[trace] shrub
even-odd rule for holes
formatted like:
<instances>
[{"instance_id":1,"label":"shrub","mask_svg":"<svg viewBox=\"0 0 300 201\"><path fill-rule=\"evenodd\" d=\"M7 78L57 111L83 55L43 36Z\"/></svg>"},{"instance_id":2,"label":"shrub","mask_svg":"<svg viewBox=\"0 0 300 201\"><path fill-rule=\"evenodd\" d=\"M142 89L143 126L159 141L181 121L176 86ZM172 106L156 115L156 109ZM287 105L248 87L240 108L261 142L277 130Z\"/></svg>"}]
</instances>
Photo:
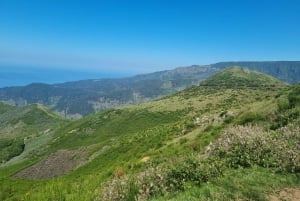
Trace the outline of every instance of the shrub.
<instances>
[{"instance_id":1,"label":"shrub","mask_svg":"<svg viewBox=\"0 0 300 201\"><path fill-rule=\"evenodd\" d=\"M278 109L276 112L276 117L275 120L274 118L270 127L273 131L279 128L287 125L291 122L299 117L300 113L300 108L297 106L300 106L300 87L298 86L299 87L294 87L290 93L289 93L287 98L283 98L279 100L278 101L277 106L278 104Z\"/></svg>"},{"instance_id":2,"label":"shrub","mask_svg":"<svg viewBox=\"0 0 300 201\"><path fill-rule=\"evenodd\" d=\"M262 128L255 126L239 126L230 128L213 144L208 147L207 152L210 156L225 160L228 167L250 167L256 165L264 167L271 167L275 168L279 171L286 172L300 172L300 151L298 143L300 142L300 128L295 126L284 127L275 132L264 131Z\"/></svg>"},{"instance_id":3,"label":"shrub","mask_svg":"<svg viewBox=\"0 0 300 201\"><path fill-rule=\"evenodd\" d=\"M168 186L172 187L172 190L179 191L184 189L187 183L191 183L194 185L200 186L205 183L214 178L221 176L223 171L222 164L217 161L213 160L205 159L206 160L198 158L200 157L195 156L191 156L183 159L183 161L180 161L175 164L178 164L174 166L167 171L167 175L166 179L167 185Z\"/></svg>"},{"instance_id":4,"label":"shrub","mask_svg":"<svg viewBox=\"0 0 300 201\"><path fill-rule=\"evenodd\" d=\"M236 125L244 125L250 123L254 123L265 119L262 114L250 112L245 112L247 113L242 114L236 122Z\"/></svg>"},{"instance_id":5,"label":"shrub","mask_svg":"<svg viewBox=\"0 0 300 201\"><path fill-rule=\"evenodd\" d=\"M149 168L143 172L131 177L126 176L121 178L114 178L105 185L102 195L101 200L106 201L121 201L130 200L143 201L155 196L164 195L172 192L181 191L191 184L199 186L216 177L222 175L223 165L217 161L206 159L202 159L196 156L188 156L171 162L170 166L163 168L159 166Z\"/></svg>"},{"instance_id":6,"label":"shrub","mask_svg":"<svg viewBox=\"0 0 300 201\"><path fill-rule=\"evenodd\" d=\"M300 105L300 85L297 86L296 85L288 95L288 99L290 108L293 108Z\"/></svg>"},{"instance_id":7,"label":"shrub","mask_svg":"<svg viewBox=\"0 0 300 201\"><path fill-rule=\"evenodd\" d=\"M233 122L234 118L233 116L229 116L224 119L224 124L231 124L229 123Z\"/></svg>"},{"instance_id":8,"label":"shrub","mask_svg":"<svg viewBox=\"0 0 300 201\"><path fill-rule=\"evenodd\" d=\"M187 142L189 140L186 138L182 138L179 140L179 144L181 144L181 145Z\"/></svg>"},{"instance_id":9,"label":"shrub","mask_svg":"<svg viewBox=\"0 0 300 201\"><path fill-rule=\"evenodd\" d=\"M145 200L149 199L153 195L159 195L163 194L168 191L164 181L165 177L165 172L159 167L153 168L155 167L150 167L145 171L138 174L134 176L128 177L130 176L125 176L121 178L114 178L105 184L101 198L101 200L106 201L115 201L136 200Z\"/></svg>"},{"instance_id":10,"label":"shrub","mask_svg":"<svg viewBox=\"0 0 300 201\"><path fill-rule=\"evenodd\" d=\"M281 99L279 100L277 106L278 104L278 110L279 112L284 111L290 108L289 101L286 99Z\"/></svg>"}]
</instances>

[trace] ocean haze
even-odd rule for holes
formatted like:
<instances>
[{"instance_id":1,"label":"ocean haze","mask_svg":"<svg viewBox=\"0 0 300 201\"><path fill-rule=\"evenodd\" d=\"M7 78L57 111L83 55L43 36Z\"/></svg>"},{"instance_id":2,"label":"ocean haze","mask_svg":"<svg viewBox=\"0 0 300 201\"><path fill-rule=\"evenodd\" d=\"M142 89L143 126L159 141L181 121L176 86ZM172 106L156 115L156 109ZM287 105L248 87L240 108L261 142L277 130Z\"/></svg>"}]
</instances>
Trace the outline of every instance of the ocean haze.
<instances>
[{"instance_id":1,"label":"ocean haze","mask_svg":"<svg viewBox=\"0 0 300 201\"><path fill-rule=\"evenodd\" d=\"M47 67L43 68L33 67L8 66L2 65L4 66L0 66L0 87L20 86L24 86L33 83L45 83L50 84L81 80L90 79L113 78L117 78L131 76L134 74L130 72L120 72L91 69L86 70L82 69L70 68L51 68Z\"/></svg>"}]
</instances>

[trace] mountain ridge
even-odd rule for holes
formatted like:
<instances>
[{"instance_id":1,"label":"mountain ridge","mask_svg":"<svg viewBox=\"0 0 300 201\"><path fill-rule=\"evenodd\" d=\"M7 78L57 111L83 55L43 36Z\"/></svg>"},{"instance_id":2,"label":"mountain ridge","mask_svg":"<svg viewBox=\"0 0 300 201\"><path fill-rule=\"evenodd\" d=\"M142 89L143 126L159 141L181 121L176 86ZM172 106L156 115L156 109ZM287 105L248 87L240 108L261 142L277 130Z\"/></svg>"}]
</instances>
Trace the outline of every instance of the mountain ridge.
<instances>
[{"instance_id":1,"label":"mountain ridge","mask_svg":"<svg viewBox=\"0 0 300 201\"><path fill-rule=\"evenodd\" d=\"M106 109L118 106L134 104L143 102L158 98L175 93L190 86L199 84L203 80L216 73L230 66L239 66L246 67L251 70L255 70L261 72L277 77L286 82L292 83L300 81L300 61L279 61L277 62L222 62L214 64L201 66L195 65L188 67L179 67L175 69L140 75L126 78L112 79L96 79L77 81L51 85L39 83L28 85L24 87L8 87L0 89L0 100L4 101L13 105L24 105L32 103L40 103L47 106L57 113L68 118L77 118Z\"/></svg>"},{"instance_id":2,"label":"mountain ridge","mask_svg":"<svg viewBox=\"0 0 300 201\"><path fill-rule=\"evenodd\" d=\"M287 84L269 75L259 72L255 71L251 71L247 68L245 68L238 66L234 66L225 69L219 72L205 80L199 83L201 84L199 85L206 86L230 87L282 87L287 85Z\"/></svg>"}]
</instances>

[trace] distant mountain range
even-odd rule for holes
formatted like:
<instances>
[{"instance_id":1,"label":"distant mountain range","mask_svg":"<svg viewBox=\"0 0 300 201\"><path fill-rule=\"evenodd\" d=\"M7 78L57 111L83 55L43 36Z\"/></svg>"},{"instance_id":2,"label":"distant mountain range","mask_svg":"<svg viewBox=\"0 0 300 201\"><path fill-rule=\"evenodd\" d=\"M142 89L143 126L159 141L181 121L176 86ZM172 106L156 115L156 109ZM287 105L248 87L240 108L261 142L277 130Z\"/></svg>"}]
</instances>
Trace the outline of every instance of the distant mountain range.
<instances>
[{"instance_id":1,"label":"distant mountain range","mask_svg":"<svg viewBox=\"0 0 300 201\"><path fill-rule=\"evenodd\" d=\"M201 81L230 66L241 66L249 69L268 74L288 83L295 83L300 81L300 61L275 61L273 62L224 62L208 65L195 65L187 67L182 67L170 70L135 76L134 77L115 79L94 79L70 82L59 84L52 84L35 83L21 87L6 87L0 89L0 100L13 105L25 105L33 103L40 103L45 105L57 113L69 118L78 118L105 109L123 105L134 104L161 97L171 94L193 85L198 85Z\"/></svg>"},{"instance_id":2,"label":"distant mountain range","mask_svg":"<svg viewBox=\"0 0 300 201\"><path fill-rule=\"evenodd\" d=\"M0 63L0 88L14 86L24 86L33 83L43 83L52 84L59 83L68 82L76 80L93 79L106 78L118 78L135 75L131 72L111 72L107 70L99 71L91 69L86 69L88 70L75 68L74 69L68 68L35 67L25 66L6 66Z\"/></svg>"}]
</instances>

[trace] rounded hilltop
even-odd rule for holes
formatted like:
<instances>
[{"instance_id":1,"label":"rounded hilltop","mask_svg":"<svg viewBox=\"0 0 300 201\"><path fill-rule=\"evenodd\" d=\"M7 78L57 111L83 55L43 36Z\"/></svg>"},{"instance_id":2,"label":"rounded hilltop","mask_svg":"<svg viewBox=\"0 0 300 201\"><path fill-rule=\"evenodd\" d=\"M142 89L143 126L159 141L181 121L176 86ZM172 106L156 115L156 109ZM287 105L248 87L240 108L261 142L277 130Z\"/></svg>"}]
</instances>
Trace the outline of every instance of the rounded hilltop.
<instances>
[{"instance_id":1,"label":"rounded hilltop","mask_svg":"<svg viewBox=\"0 0 300 201\"><path fill-rule=\"evenodd\" d=\"M232 67L227 68L224 70L219 72L213 76L204 81L200 83L200 85L205 86L230 87L283 87L287 85L287 84L271 76L261 73L254 71L249 70L248 68L244 68L239 66L234 66Z\"/></svg>"}]
</instances>

